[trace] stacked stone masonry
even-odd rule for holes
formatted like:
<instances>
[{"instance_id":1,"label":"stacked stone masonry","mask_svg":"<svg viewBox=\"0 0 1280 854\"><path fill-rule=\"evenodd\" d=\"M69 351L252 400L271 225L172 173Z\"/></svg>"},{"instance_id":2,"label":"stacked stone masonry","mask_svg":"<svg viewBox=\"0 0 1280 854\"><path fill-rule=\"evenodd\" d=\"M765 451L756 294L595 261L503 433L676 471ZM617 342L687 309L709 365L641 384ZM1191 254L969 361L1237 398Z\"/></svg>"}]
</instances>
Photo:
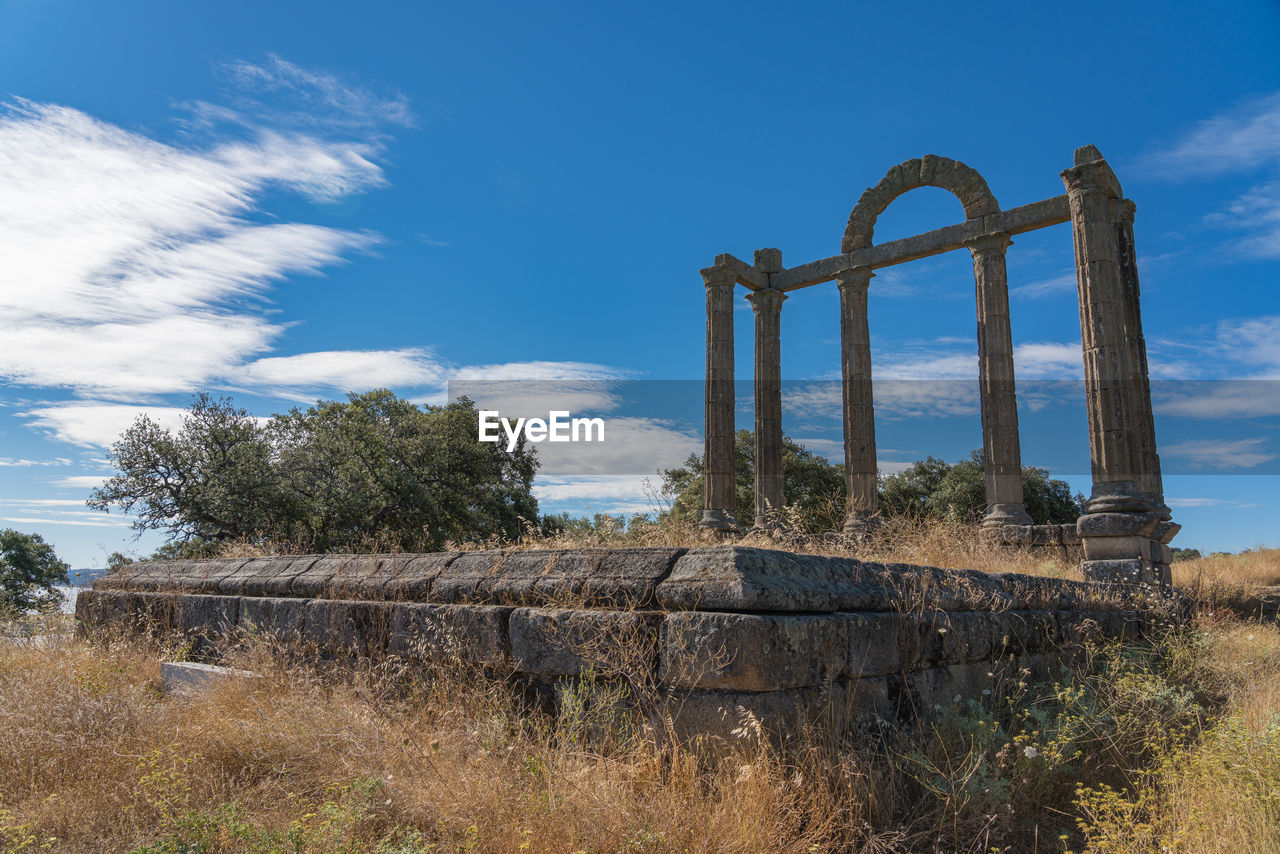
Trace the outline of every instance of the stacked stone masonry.
<instances>
[{"instance_id":1,"label":"stacked stone masonry","mask_svg":"<svg viewBox=\"0 0 1280 854\"><path fill-rule=\"evenodd\" d=\"M98 581L77 600L77 620L85 633L112 626L139 631L183 634L198 656L214 661L231 638L244 634L270 635L330 658L398 656L412 662L463 662L520 678L553 698L556 687L590 672L607 678L628 668L669 702L680 731L724 736L747 710L779 732L799 717L834 708L861 720L891 722L926 715L957 698L975 698L1000 678L1020 678L1019 670L1046 673L1076 640L1139 635L1154 618L1117 596L1115 588L1093 583L885 564L732 546L708 548L545 551L479 551L458 553L233 559L134 564Z\"/></svg>"}]
</instances>

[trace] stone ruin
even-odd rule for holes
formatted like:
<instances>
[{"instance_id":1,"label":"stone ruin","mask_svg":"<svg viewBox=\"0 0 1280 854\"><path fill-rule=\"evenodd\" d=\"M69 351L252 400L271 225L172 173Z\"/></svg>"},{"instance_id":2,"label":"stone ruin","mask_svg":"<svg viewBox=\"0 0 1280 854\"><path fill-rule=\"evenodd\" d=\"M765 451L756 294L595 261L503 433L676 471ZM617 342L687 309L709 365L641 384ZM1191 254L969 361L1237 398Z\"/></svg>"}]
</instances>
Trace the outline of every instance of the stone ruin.
<instances>
[{"instance_id":1,"label":"stone ruin","mask_svg":"<svg viewBox=\"0 0 1280 854\"><path fill-rule=\"evenodd\" d=\"M1147 633L1160 618L1147 585L1168 584L1169 541L1177 530L1164 503L1154 436L1132 235L1134 208L1095 147L1078 149L1075 166L1063 172L1068 194L1002 212L978 173L957 161L929 156L894 167L853 209L840 255L784 270L778 250L757 251L754 266L723 254L704 272L708 313L705 528L732 532L734 427L732 299L736 283L749 288L756 326L757 524L782 505L779 309L789 291L834 279L840 288L849 533L864 531L877 519L876 464L867 309L868 284L878 268L966 246L973 254L978 300L981 403L989 509L983 527L1009 543L1065 536L1031 524L1023 505L1005 262L1010 235L1071 220L1075 237L1094 488L1077 530L1085 547L1085 581L938 569L741 547L480 551L425 554L307 556L141 563L127 566L80 594L75 611L82 633L111 629L184 637L195 658L215 662L240 636L268 635L321 659L397 657L410 665L455 662L522 683L537 701L560 709L585 676L646 687L679 733L730 736L748 712L774 733L790 731L802 717L838 713L843 721L879 725L925 717L963 698L976 698L1004 679L1046 675L1086 638L1127 638ZM924 184L948 189L961 200L967 221L896 242L872 245L874 221L896 196Z\"/></svg>"},{"instance_id":2,"label":"stone ruin","mask_svg":"<svg viewBox=\"0 0 1280 854\"><path fill-rule=\"evenodd\" d=\"M110 628L183 638L196 659L215 661L241 635L269 636L301 651L304 660L398 657L410 665L461 664L522 684L547 707L559 709L589 671L601 680L646 685L679 735L731 736L748 711L772 733L792 731L802 718L835 713L842 724L880 726L927 717L961 699L975 699L1006 681L1047 676L1083 638L1132 638L1148 632L1158 618L1121 585L863 562L722 544L714 547L449 552L417 555L341 555L139 563L102 578L77 598L76 615L83 634Z\"/></svg>"},{"instance_id":3,"label":"stone ruin","mask_svg":"<svg viewBox=\"0 0 1280 854\"><path fill-rule=\"evenodd\" d=\"M705 463L706 493L702 527L726 535L741 529L734 513L734 439L735 425L733 304L735 285L744 285L755 316L755 527L768 527L784 504L781 413L780 310L789 292L835 280L840 294L845 467L848 498L843 533L862 537L878 523L877 467L867 298L874 270L961 248L972 254L976 287L980 402L988 509L981 524L985 538L1018 546L1083 543L1082 573L1088 579L1170 585L1170 542L1179 529L1165 503L1155 437L1133 233L1135 207L1096 146L1076 149L1073 166L1060 173L1067 193L1003 211L980 174L962 162L931 155L901 163L861 196L848 221L838 255L784 269L779 249L759 249L750 265L726 253L701 272L706 288L707 327ZM1078 288L1093 488L1076 529L1033 525L1024 505L1005 256L1013 235L1070 221L1072 227ZM872 244L876 220L896 197L921 186L941 187L957 197L967 217L962 223L887 243Z\"/></svg>"}]
</instances>

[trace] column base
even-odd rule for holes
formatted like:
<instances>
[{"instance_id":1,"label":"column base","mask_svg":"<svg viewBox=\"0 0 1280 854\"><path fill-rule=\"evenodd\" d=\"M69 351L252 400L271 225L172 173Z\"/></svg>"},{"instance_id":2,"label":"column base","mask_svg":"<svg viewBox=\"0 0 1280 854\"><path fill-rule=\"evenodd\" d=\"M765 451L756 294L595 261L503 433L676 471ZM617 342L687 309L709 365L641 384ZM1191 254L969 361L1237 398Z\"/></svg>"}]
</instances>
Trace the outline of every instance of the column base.
<instances>
[{"instance_id":1,"label":"column base","mask_svg":"<svg viewBox=\"0 0 1280 854\"><path fill-rule=\"evenodd\" d=\"M735 532L739 527L737 519L731 511L720 509L706 509L700 522L700 527L710 532L725 533Z\"/></svg>"},{"instance_id":2,"label":"column base","mask_svg":"<svg viewBox=\"0 0 1280 854\"><path fill-rule=\"evenodd\" d=\"M1085 580L1106 583L1147 585L1167 590L1172 587L1170 565L1150 561L1140 558L1128 559L1086 560L1082 562L1081 569Z\"/></svg>"},{"instance_id":3,"label":"column base","mask_svg":"<svg viewBox=\"0 0 1280 854\"><path fill-rule=\"evenodd\" d=\"M863 541L878 532L884 525L884 519L876 513L868 513L864 511L850 511L846 516L841 532L843 536L852 538L856 541Z\"/></svg>"},{"instance_id":4,"label":"column base","mask_svg":"<svg viewBox=\"0 0 1280 854\"><path fill-rule=\"evenodd\" d=\"M999 503L990 506L981 523L981 527L986 528L1018 526L1033 526L1033 521L1022 503Z\"/></svg>"}]
</instances>

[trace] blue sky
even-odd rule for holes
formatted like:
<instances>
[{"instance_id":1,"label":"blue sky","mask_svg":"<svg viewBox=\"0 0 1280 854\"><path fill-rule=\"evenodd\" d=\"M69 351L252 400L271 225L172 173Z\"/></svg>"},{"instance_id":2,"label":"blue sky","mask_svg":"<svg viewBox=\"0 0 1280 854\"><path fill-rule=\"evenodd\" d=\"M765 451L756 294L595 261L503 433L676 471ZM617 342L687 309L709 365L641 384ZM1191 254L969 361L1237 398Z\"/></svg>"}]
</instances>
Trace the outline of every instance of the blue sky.
<instances>
[{"instance_id":1,"label":"blue sky","mask_svg":"<svg viewBox=\"0 0 1280 854\"><path fill-rule=\"evenodd\" d=\"M1185 529L1175 544L1231 550L1280 541L1276 516L1280 354L1280 3L1136 4L804 4L415 4L411 5L0 2L0 514L0 526L42 533L73 566L100 565L114 549L148 552L160 539L133 540L126 519L82 507L90 488L110 473L103 450L142 410L170 424L197 388L229 394L259 416L380 384L421 401L441 401L451 380L700 380L703 367L704 294L698 271L720 253L779 247L788 266L835 254L852 204L895 163L931 152L977 168L1005 208L1059 194L1075 147L1097 144L1138 206L1136 229L1152 375L1172 383L1156 417L1170 501ZM881 271L872 284L871 321L876 379L953 379L962 385L976 374L972 272L964 252ZM1018 377L1077 381L1081 373L1069 227L1021 235L1008 254ZM587 463L549 453L538 485L545 510L646 507L642 477L699 446L698 428L660 406L625 408L594 402L614 418L628 459ZM838 299L833 284L793 293L783 310L783 376L800 382L838 376ZM876 418L885 467L931 454L954 458L980 445L973 406L929 432L889 398ZM877 225L878 242L960 221L960 205L942 190L922 189L896 200ZM1087 492L1085 425L1033 437L1026 412L1023 462L1043 461ZM788 410L788 432L834 454L832 422L798 398ZM750 379L750 308L740 299L738 378ZM1199 404L1188 404L1182 380L1256 380L1198 387Z\"/></svg>"}]
</instances>

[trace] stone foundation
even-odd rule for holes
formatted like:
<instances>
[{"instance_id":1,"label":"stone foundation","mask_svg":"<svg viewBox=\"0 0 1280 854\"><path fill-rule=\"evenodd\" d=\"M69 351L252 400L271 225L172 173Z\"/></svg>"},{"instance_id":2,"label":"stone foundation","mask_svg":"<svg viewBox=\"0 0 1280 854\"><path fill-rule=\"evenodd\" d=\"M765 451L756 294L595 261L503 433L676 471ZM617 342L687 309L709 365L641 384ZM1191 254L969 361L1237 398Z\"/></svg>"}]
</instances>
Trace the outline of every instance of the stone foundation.
<instances>
[{"instance_id":1,"label":"stone foundation","mask_svg":"<svg viewBox=\"0 0 1280 854\"><path fill-rule=\"evenodd\" d=\"M230 638L243 633L271 635L331 658L398 656L410 662L464 662L525 680L553 702L584 673L653 687L664 698L680 732L726 735L749 713L777 732L803 717L829 711L882 724L927 715L958 698L977 698L1000 678L1046 673L1083 637L1135 637L1153 626L1156 616L1129 603L1116 588L1093 583L885 564L733 546L707 548L529 551L236 559L134 564L99 580L77 600L77 620L85 633L106 626L184 635L198 656L213 661Z\"/></svg>"}]
</instances>

